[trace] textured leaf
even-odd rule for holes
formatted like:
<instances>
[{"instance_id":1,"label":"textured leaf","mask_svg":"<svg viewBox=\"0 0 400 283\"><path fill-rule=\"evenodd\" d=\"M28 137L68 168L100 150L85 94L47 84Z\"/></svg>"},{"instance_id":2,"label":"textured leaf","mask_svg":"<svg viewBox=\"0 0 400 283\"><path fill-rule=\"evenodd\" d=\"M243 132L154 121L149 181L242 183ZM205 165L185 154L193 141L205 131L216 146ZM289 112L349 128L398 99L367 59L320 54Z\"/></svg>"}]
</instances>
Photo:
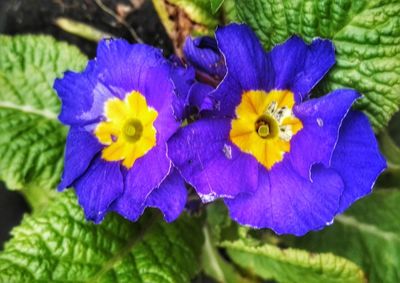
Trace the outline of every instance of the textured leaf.
<instances>
[{"instance_id":1,"label":"textured leaf","mask_svg":"<svg viewBox=\"0 0 400 283\"><path fill-rule=\"evenodd\" d=\"M202 243L201 222L197 219L182 216L179 220L171 224L167 224L159 217L155 218L149 214L145 215L138 223L129 222L116 215L109 215L101 225L96 225L85 221L82 210L76 203L76 198L73 192L64 193L45 211L38 215L26 216L20 226L14 229L12 233L14 237L6 245L5 249L0 255L0 282L4 283L23 282L155 282L159 283L168 282L180 282L187 283L198 270L198 259Z\"/></svg>"},{"instance_id":2,"label":"textured leaf","mask_svg":"<svg viewBox=\"0 0 400 283\"><path fill-rule=\"evenodd\" d=\"M242 241L236 241L234 242L225 242L221 245L227 248L228 254L234 262L243 268L250 271L264 279L273 279L279 282L288 283L296 283L301 282L314 283L318 283L322 282L326 283L333 282L337 283L364 282L363 272L353 263L345 259L329 254L311 254L304 251L292 249L282 250L275 246L266 244L258 246L253 246L247 245Z\"/></svg>"},{"instance_id":3,"label":"textured leaf","mask_svg":"<svg viewBox=\"0 0 400 283\"><path fill-rule=\"evenodd\" d=\"M271 49L273 45L282 42L293 34L299 34L309 41L317 36L332 39L336 47L337 61L336 65L324 82L324 91L345 87L357 89L366 97L358 102L358 107L367 113L376 130L379 130L387 124L393 114L399 109L400 93L400 0L347 0L343 1L331 0L320 1L316 0L290 0L286 1L276 0L235 0L237 5L236 9L240 19L253 27L267 49Z\"/></svg>"},{"instance_id":4,"label":"textured leaf","mask_svg":"<svg viewBox=\"0 0 400 283\"><path fill-rule=\"evenodd\" d=\"M59 179L63 163L63 154L66 130L57 120L60 104L57 97L52 89L54 79L67 69L80 70L86 63L86 58L74 47L58 42L48 36L0 36L0 177L10 189L35 188L54 188Z\"/></svg>"},{"instance_id":5,"label":"textured leaf","mask_svg":"<svg viewBox=\"0 0 400 283\"><path fill-rule=\"evenodd\" d=\"M301 247L305 247L314 252L332 252L347 258L355 262L361 266L368 276L368 282L373 283L395 283L400 282L400 227L399 223L400 215L399 205L400 201L400 191L396 190L383 190L376 191L370 196L354 204L350 210L342 216L338 216L333 225L320 232L309 233L309 235L295 240L296 246Z\"/></svg>"}]
</instances>

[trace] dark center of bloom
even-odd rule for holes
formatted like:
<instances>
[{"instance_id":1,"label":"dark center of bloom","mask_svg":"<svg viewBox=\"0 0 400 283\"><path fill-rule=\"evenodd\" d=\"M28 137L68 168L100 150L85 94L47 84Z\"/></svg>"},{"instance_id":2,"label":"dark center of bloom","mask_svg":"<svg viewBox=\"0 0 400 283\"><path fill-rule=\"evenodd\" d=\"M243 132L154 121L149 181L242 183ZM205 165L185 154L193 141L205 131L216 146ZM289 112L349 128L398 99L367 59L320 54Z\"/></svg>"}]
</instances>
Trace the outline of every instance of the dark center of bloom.
<instances>
[{"instance_id":1,"label":"dark center of bloom","mask_svg":"<svg viewBox=\"0 0 400 283\"><path fill-rule=\"evenodd\" d=\"M130 119L125 122L125 123L122 130L124 137L130 142L135 142L140 139L141 136L143 132L143 127L141 122L137 119Z\"/></svg>"},{"instance_id":2,"label":"dark center of bloom","mask_svg":"<svg viewBox=\"0 0 400 283\"><path fill-rule=\"evenodd\" d=\"M279 132L279 127L278 123L272 116L268 115L262 115L255 123L255 130L260 137L264 139L271 138L273 138L277 136Z\"/></svg>"},{"instance_id":3,"label":"dark center of bloom","mask_svg":"<svg viewBox=\"0 0 400 283\"><path fill-rule=\"evenodd\" d=\"M276 163L282 161L285 153L290 151L290 142L292 138L298 131L302 129L302 122L296 118L292 110L295 103L294 94L288 90L272 90L269 92L262 90L251 90L243 93L241 102L235 109L236 118L231 121L231 129L229 134L230 140L244 152L251 154L262 164L269 170Z\"/></svg>"}]
</instances>

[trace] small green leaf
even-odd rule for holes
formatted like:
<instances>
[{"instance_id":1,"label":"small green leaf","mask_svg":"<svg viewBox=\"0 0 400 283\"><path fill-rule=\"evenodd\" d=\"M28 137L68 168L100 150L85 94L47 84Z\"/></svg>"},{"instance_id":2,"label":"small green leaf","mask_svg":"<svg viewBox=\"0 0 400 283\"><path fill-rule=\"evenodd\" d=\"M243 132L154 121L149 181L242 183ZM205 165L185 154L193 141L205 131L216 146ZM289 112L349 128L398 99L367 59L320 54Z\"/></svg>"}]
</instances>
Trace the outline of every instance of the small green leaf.
<instances>
[{"instance_id":1,"label":"small green leaf","mask_svg":"<svg viewBox=\"0 0 400 283\"><path fill-rule=\"evenodd\" d=\"M250 246L240 240L233 242L225 242L221 245L226 248L229 256L233 261L241 267L259 276L264 279L273 279L279 282L292 283L304 282L311 283L318 283L322 282L327 283L361 283L365 282L363 272L353 263L345 259L329 254L312 254L301 250L289 249L282 250L275 246L266 244L255 246Z\"/></svg>"},{"instance_id":2,"label":"small green leaf","mask_svg":"<svg viewBox=\"0 0 400 283\"><path fill-rule=\"evenodd\" d=\"M353 261L361 266L368 276L368 282L373 283L395 283L400 282L400 224L399 226L400 212L399 206L400 200L400 191L387 189L375 191L372 195L356 203L343 215L337 217L333 225L320 232L315 232L301 238L294 239L295 246L309 249L314 252L331 252L347 258Z\"/></svg>"},{"instance_id":3,"label":"small green leaf","mask_svg":"<svg viewBox=\"0 0 400 283\"><path fill-rule=\"evenodd\" d=\"M201 220L194 218L190 218L185 215L172 224L167 224L159 217L154 218L155 214L147 214L137 223L128 222L117 215L109 215L103 223L99 225L86 222L73 192L69 191L63 194L44 211L40 214L25 217L21 225L12 231L13 237L6 245L4 251L0 253L0 283L27 282L149 282L165 283L178 282L187 283L197 272L199 268L199 258L203 239L201 229Z\"/></svg>"},{"instance_id":4,"label":"small green leaf","mask_svg":"<svg viewBox=\"0 0 400 283\"><path fill-rule=\"evenodd\" d=\"M215 13L219 10L222 5L224 1L225 0L210 0L211 5L211 9L213 13Z\"/></svg>"},{"instance_id":5,"label":"small green leaf","mask_svg":"<svg viewBox=\"0 0 400 283\"><path fill-rule=\"evenodd\" d=\"M262 41L266 49L271 49L275 44L283 42L292 34L299 34L309 42L315 37L320 37L332 39L336 47L337 63L322 84L322 88L326 91L341 88L354 88L361 92L365 97L357 102L357 107L367 113L375 129L379 130L386 126L392 115L399 110L400 98L400 26L399 22L400 6L400 0L346 0L342 1L330 0L325 1L311 0L235 0L239 19L251 25Z\"/></svg>"},{"instance_id":6,"label":"small green leaf","mask_svg":"<svg viewBox=\"0 0 400 283\"><path fill-rule=\"evenodd\" d=\"M53 189L58 181L63 164L63 155L66 132L66 128L61 125L57 119L60 103L52 88L54 79L67 69L76 70L81 70L86 63L87 59L77 48L56 41L50 37L44 36L0 36L0 173L0 177L10 189L37 188Z\"/></svg>"}]
</instances>

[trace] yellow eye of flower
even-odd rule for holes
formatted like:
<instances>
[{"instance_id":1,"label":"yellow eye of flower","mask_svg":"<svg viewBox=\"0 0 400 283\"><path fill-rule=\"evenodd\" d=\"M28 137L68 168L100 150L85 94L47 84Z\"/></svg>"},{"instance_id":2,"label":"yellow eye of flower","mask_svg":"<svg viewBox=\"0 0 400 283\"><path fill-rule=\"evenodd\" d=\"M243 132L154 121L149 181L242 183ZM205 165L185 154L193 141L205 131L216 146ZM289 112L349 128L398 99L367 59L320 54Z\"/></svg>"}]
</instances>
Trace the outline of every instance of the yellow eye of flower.
<instances>
[{"instance_id":1,"label":"yellow eye of flower","mask_svg":"<svg viewBox=\"0 0 400 283\"><path fill-rule=\"evenodd\" d=\"M122 163L127 169L131 168L136 160L146 154L156 143L156 130L154 126L154 122L158 115L156 110L148 106L145 97L137 91L133 91L122 100L115 98L110 99L105 102L104 111L106 120L98 124L94 132L95 135L102 144L107 145L102 152L102 158L108 161L123 161Z\"/></svg>"},{"instance_id":2,"label":"yellow eye of flower","mask_svg":"<svg viewBox=\"0 0 400 283\"><path fill-rule=\"evenodd\" d=\"M303 126L301 121L295 117L292 111L294 104L294 97L293 93L287 90L274 90L267 92L258 90L245 92L240 103L236 108L236 119L232 120L230 135L230 140L244 152L251 154L262 164L268 169L271 169L273 165L282 160L285 153L290 151L290 140Z\"/></svg>"}]
</instances>

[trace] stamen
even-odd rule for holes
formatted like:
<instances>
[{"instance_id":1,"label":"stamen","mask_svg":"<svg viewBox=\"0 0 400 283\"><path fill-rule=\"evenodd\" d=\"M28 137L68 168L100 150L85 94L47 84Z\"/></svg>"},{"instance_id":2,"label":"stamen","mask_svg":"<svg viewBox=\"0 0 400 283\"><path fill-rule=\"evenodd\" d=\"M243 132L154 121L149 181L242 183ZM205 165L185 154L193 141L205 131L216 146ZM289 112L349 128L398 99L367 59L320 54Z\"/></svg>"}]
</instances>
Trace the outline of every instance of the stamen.
<instances>
[{"instance_id":1,"label":"stamen","mask_svg":"<svg viewBox=\"0 0 400 283\"><path fill-rule=\"evenodd\" d=\"M143 131L143 127L140 121L136 119L130 119L126 121L123 127L123 133L125 138L130 142L135 142L140 139L141 136Z\"/></svg>"},{"instance_id":2,"label":"stamen","mask_svg":"<svg viewBox=\"0 0 400 283\"><path fill-rule=\"evenodd\" d=\"M268 112L271 114L272 114L276 111L277 107L277 103L276 101L272 101L268 106L267 111Z\"/></svg>"},{"instance_id":3,"label":"stamen","mask_svg":"<svg viewBox=\"0 0 400 283\"><path fill-rule=\"evenodd\" d=\"M263 138L269 137L267 136L270 134L270 130L268 125L266 123L265 125L261 125L258 129L257 131L259 136Z\"/></svg>"},{"instance_id":4,"label":"stamen","mask_svg":"<svg viewBox=\"0 0 400 283\"><path fill-rule=\"evenodd\" d=\"M279 108L277 112L275 113L274 114L275 119L280 123L283 119L283 118L291 115L291 110L286 107L281 107L283 108Z\"/></svg>"},{"instance_id":5,"label":"stamen","mask_svg":"<svg viewBox=\"0 0 400 283\"><path fill-rule=\"evenodd\" d=\"M284 140L286 141L290 141L293 135L293 133L291 127L292 126L286 125L279 127L279 137Z\"/></svg>"}]
</instances>

